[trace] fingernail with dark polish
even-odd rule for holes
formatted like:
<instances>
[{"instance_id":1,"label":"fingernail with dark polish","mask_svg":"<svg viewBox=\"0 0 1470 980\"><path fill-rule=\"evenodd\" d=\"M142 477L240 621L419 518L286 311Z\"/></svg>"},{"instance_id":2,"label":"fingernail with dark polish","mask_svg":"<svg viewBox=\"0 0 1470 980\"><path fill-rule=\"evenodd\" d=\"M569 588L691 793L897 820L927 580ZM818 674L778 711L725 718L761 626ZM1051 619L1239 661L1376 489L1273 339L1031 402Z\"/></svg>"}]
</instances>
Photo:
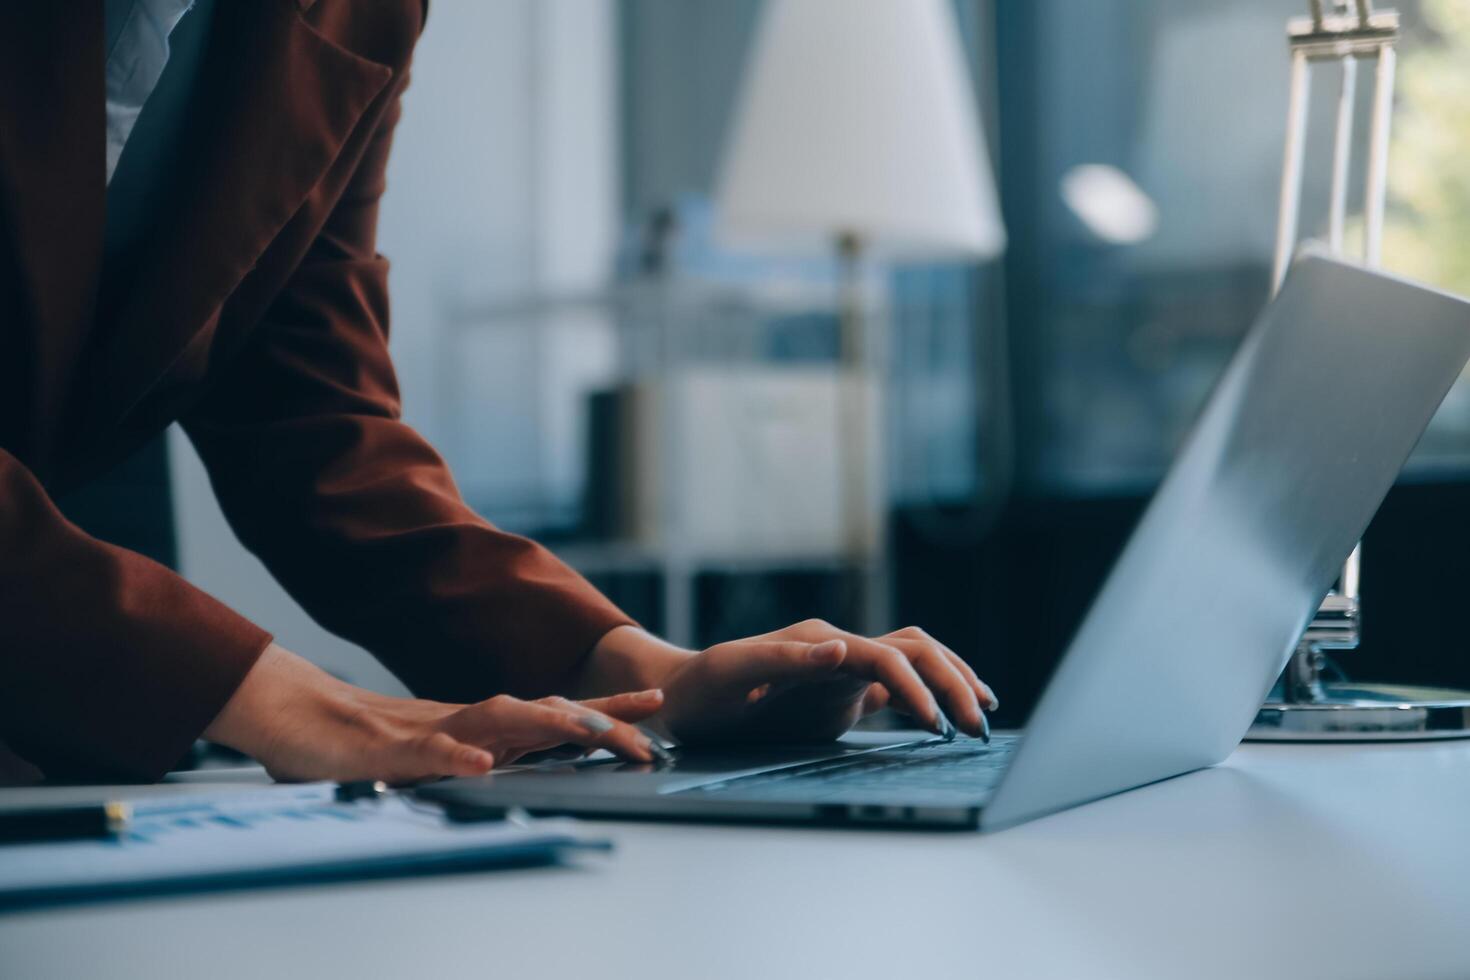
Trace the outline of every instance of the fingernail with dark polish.
<instances>
[{"instance_id":1,"label":"fingernail with dark polish","mask_svg":"<svg viewBox=\"0 0 1470 980\"><path fill-rule=\"evenodd\" d=\"M673 754L662 745L658 737L646 729L640 728L648 741L648 751L660 765L671 765L675 760Z\"/></svg>"},{"instance_id":2,"label":"fingernail with dark polish","mask_svg":"<svg viewBox=\"0 0 1470 980\"><path fill-rule=\"evenodd\" d=\"M935 710L936 714L938 734L946 741L953 741L957 735L957 730L944 711L936 706Z\"/></svg>"},{"instance_id":3,"label":"fingernail with dark polish","mask_svg":"<svg viewBox=\"0 0 1470 980\"><path fill-rule=\"evenodd\" d=\"M979 715L981 732L979 736L984 743L989 744L991 740L990 726L983 710Z\"/></svg>"}]
</instances>

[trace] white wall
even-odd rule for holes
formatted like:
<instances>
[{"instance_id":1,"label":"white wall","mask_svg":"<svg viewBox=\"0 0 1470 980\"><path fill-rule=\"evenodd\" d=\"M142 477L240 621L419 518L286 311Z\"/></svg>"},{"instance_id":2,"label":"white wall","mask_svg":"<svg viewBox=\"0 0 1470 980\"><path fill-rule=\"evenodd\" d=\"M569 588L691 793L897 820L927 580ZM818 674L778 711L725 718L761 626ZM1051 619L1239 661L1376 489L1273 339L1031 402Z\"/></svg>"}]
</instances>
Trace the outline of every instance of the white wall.
<instances>
[{"instance_id":1,"label":"white wall","mask_svg":"<svg viewBox=\"0 0 1470 980\"><path fill-rule=\"evenodd\" d=\"M459 344L446 344L446 323L453 310L532 290L586 288L604 281L617 218L615 21L612 0L436 0L418 50L391 161L380 221L379 249L391 259L392 342L405 399L405 416L449 456L460 478L481 484L512 483L544 468L549 443L526 425L526 415L548 415L564 441L574 426L566 412L531 410L545 395L537 375L522 369L517 352L471 344L483 360L467 362ZM177 429L171 435L182 570L188 578L275 634L279 642L356 682L387 692L402 687L366 654L317 627L235 541L216 505L201 464ZM440 399L449 367L467 372L469 380L452 406Z\"/></svg>"}]
</instances>

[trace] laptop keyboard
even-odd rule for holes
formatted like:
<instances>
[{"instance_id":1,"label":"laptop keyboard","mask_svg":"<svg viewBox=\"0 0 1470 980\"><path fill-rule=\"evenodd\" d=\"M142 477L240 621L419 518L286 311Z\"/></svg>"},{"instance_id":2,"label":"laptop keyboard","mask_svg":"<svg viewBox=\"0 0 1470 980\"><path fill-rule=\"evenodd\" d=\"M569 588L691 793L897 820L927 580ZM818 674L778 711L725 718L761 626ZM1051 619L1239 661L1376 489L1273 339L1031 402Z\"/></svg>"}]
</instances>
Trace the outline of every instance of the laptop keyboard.
<instances>
[{"instance_id":1,"label":"laptop keyboard","mask_svg":"<svg viewBox=\"0 0 1470 980\"><path fill-rule=\"evenodd\" d=\"M782 770L739 777L691 788L683 792L714 794L737 794L744 798L821 802L900 802L913 799L928 803L975 803L994 790L1019 743L1019 735L996 735L989 745L972 739L898 747L851 758L834 759Z\"/></svg>"}]
</instances>

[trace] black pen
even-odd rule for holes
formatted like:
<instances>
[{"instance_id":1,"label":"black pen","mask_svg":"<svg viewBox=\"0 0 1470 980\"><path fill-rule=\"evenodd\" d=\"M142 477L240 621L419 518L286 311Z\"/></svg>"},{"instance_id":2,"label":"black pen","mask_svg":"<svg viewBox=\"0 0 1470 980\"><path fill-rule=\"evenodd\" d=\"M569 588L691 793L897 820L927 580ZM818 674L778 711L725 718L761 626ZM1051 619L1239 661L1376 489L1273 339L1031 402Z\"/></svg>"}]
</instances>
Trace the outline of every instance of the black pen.
<instances>
[{"instance_id":1,"label":"black pen","mask_svg":"<svg viewBox=\"0 0 1470 980\"><path fill-rule=\"evenodd\" d=\"M0 809L0 845L25 843L99 839L113 839L125 830L132 816L132 806L118 800L103 803L15 809Z\"/></svg>"}]
</instances>

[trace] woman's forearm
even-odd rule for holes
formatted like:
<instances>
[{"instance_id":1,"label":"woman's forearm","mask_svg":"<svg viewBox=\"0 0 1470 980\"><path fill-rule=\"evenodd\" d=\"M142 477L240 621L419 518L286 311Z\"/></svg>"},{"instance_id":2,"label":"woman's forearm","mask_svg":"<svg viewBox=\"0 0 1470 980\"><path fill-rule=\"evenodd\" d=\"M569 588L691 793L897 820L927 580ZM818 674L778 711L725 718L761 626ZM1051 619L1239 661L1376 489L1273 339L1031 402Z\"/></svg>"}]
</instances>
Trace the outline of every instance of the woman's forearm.
<instances>
[{"instance_id":1,"label":"woman's forearm","mask_svg":"<svg viewBox=\"0 0 1470 980\"><path fill-rule=\"evenodd\" d=\"M691 651L668 643L638 627L626 625L614 628L602 637L584 662L569 695L577 698L600 697L627 691L660 688L671 671L695 654Z\"/></svg>"},{"instance_id":2,"label":"woman's forearm","mask_svg":"<svg viewBox=\"0 0 1470 980\"><path fill-rule=\"evenodd\" d=\"M553 696L529 703L503 694L469 705L381 695L342 682L286 649L272 643L257 661L205 735L253 756L277 780L380 779L395 783L409 783L434 777L480 775L495 765L512 764L523 755L569 743L588 749L605 748L633 762L652 762L655 755L647 735L632 726L662 709L661 691L626 692L616 697L575 702Z\"/></svg>"}]
</instances>

